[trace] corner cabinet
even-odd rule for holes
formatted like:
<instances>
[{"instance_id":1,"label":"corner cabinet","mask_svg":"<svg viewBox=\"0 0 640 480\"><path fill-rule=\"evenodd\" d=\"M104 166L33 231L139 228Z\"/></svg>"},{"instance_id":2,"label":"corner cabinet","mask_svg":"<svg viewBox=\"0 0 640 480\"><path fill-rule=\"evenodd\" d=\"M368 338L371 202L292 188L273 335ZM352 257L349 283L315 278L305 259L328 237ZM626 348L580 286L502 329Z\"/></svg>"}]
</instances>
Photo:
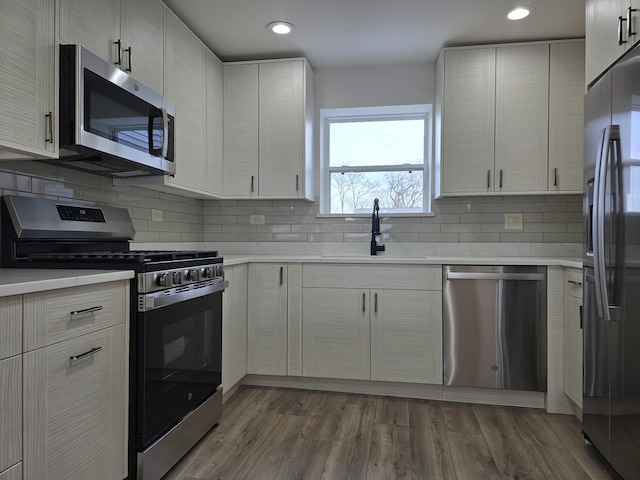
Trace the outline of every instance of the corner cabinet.
<instances>
[{"instance_id":1,"label":"corner cabinet","mask_svg":"<svg viewBox=\"0 0 640 480\"><path fill-rule=\"evenodd\" d=\"M614 63L621 56L635 45L640 39L640 0L586 0L586 51L587 55L586 68L586 85L591 84Z\"/></svg>"},{"instance_id":2,"label":"corner cabinet","mask_svg":"<svg viewBox=\"0 0 640 480\"><path fill-rule=\"evenodd\" d=\"M584 77L580 57L584 58L584 41L565 41L550 43L537 43L447 48L442 51L437 65L436 132L435 145L436 159L435 196L579 193L581 187L573 178L582 165L582 101ZM569 66L563 62L568 58L573 58Z\"/></svg>"},{"instance_id":3,"label":"corner cabinet","mask_svg":"<svg viewBox=\"0 0 640 480\"><path fill-rule=\"evenodd\" d=\"M0 73L0 83L2 87L0 95L0 160L34 158L54 158L58 155L56 90L57 86L57 52L55 34L55 0L8 0L2 2L2 13L0 17L0 46L3 67Z\"/></svg>"},{"instance_id":4,"label":"corner cabinet","mask_svg":"<svg viewBox=\"0 0 640 480\"><path fill-rule=\"evenodd\" d=\"M302 361L302 375L312 377L388 381L442 385L442 351L441 266L312 265L307 263L303 268ZM395 285L393 289L388 288L389 284Z\"/></svg>"},{"instance_id":5,"label":"corner cabinet","mask_svg":"<svg viewBox=\"0 0 640 480\"><path fill-rule=\"evenodd\" d=\"M224 64L224 189L223 194L225 198L300 198L313 200L313 73L307 60L303 58Z\"/></svg>"}]
</instances>

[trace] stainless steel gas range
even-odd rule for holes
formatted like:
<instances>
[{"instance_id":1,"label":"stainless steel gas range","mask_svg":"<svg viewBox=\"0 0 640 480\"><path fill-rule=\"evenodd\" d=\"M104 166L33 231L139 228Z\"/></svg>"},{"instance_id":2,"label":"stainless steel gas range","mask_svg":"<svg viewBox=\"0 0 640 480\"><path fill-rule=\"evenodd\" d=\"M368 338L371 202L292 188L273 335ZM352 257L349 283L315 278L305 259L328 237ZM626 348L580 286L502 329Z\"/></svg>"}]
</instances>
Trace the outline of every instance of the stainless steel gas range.
<instances>
[{"instance_id":1,"label":"stainless steel gas range","mask_svg":"<svg viewBox=\"0 0 640 480\"><path fill-rule=\"evenodd\" d=\"M219 420L222 407L221 370L222 292L229 284L224 279L222 259L216 251L131 251L128 245L135 233L128 211L118 207L82 205L78 203L27 197L3 196L1 209L0 262L3 268L77 268L135 270L136 275L131 284L130 340L129 465L129 480L158 480L182 458Z\"/></svg>"}]
</instances>

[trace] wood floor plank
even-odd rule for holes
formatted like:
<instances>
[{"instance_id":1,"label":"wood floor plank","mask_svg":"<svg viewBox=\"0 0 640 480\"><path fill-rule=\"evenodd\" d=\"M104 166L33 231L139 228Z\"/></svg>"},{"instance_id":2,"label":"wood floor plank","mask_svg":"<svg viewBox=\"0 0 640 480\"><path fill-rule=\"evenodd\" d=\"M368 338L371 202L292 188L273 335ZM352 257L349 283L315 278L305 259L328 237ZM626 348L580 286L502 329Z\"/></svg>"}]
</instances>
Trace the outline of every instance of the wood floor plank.
<instances>
[{"instance_id":1,"label":"wood floor plank","mask_svg":"<svg viewBox=\"0 0 640 480\"><path fill-rule=\"evenodd\" d=\"M483 434L475 434L448 432L447 436L451 451L457 479L462 480L494 479L498 480L502 478L484 438Z\"/></svg>"},{"instance_id":2,"label":"wood floor plank","mask_svg":"<svg viewBox=\"0 0 640 480\"><path fill-rule=\"evenodd\" d=\"M509 412L503 408L499 407L478 405L473 407L473 410L493 458L503 478L532 479L542 478L541 472L531 460L531 456L517 429Z\"/></svg>"},{"instance_id":3,"label":"wood floor plank","mask_svg":"<svg viewBox=\"0 0 640 480\"><path fill-rule=\"evenodd\" d=\"M534 445L527 447L542 472L542 478L550 480L589 480L589 476L566 448L559 448L543 447Z\"/></svg>"},{"instance_id":4,"label":"wood floor plank","mask_svg":"<svg viewBox=\"0 0 640 480\"><path fill-rule=\"evenodd\" d=\"M409 426L409 420L408 403L406 399L391 397L381 397L378 402L375 422L378 424L384 424L396 426Z\"/></svg>"},{"instance_id":5,"label":"wood floor plank","mask_svg":"<svg viewBox=\"0 0 640 480\"><path fill-rule=\"evenodd\" d=\"M403 426L397 426L379 423L374 425L370 452L366 475L366 479L377 480L407 479L411 478L410 468L409 447L410 442L409 427Z\"/></svg>"},{"instance_id":6,"label":"wood floor plank","mask_svg":"<svg viewBox=\"0 0 640 480\"><path fill-rule=\"evenodd\" d=\"M547 447L563 447L563 442L558 438L544 417L550 415L541 410L526 408L520 408L512 407L507 410L515 425L523 442L527 445L537 445Z\"/></svg>"},{"instance_id":7,"label":"wood floor plank","mask_svg":"<svg viewBox=\"0 0 640 480\"><path fill-rule=\"evenodd\" d=\"M609 480L618 479L619 477L607 463L594 446L586 443L581 433L581 429L579 424L575 418L569 416L559 415L546 415L545 420L555 434L561 441L564 447L568 450L588 475L591 480Z\"/></svg>"},{"instance_id":8,"label":"wood floor plank","mask_svg":"<svg viewBox=\"0 0 640 480\"><path fill-rule=\"evenodd\" d=\"M430 480L436 479L441 480L456 478L454 466L440 405L422 400L409 400L408 405L410 424L410 443L411 479Z\"/></svg>"},{"instance_id":9,"label":"wood floor plank","mask_svg":"<svg viewBox=\"0 0 640 480\"><path fill-rule=\"evenodd\" d=\"M325 464L332 446L332 441L326 441L312 440L304 438L297 438L282 460L282 464L274 479L288 479L286 480L303 479L307 480L321 478L324 470Z\"/></svg>"},{"instance_id":10,"label":"wood floor plank","mask_svg":"<svg viewBox=\"0 0 640 480\"><path fill-rule=\"evenodd\" d=\"M475 434L482 434L470 404L456 404L449 402L444 402L440 405L445 422L445 427L448 433L449 432Z\"/></svg>"},{"instance_id":11,"label":"wood floor plank","mask_svg":"<svg viewBox=\"0 0 640 480\"><path fill-rule=\"evenodd\" d=\"M366 473L371 442L377 402L375 399L362 396L361 398L351 398L345 408L321 478L327 480L341 479L346 480L366 479Z\"/></svg>"}]
</instances>

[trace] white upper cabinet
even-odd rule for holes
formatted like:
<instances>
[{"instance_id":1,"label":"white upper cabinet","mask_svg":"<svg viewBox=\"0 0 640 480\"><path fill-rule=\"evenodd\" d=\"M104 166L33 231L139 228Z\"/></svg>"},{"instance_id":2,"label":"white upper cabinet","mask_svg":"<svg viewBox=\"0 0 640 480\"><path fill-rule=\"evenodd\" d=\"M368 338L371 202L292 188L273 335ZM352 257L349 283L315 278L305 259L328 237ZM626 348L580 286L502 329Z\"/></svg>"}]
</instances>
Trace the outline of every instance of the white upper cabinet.
<instances>
[{"instance_id":1,"label":"white upper cabinet","mask_svg":"<svg viewBox=\"0 0 640 480\"><path fill-rule=\"evenodd\" d=\"M158 92L163 93L163 26L164 6L156 0L59 0L60 18L60 42L82 45L95 54L133 75L136 79Z\"/></svg>"},{"instance_id":2,"label":"white upper cabinet","mask_svg":"<svg viewBox=\"0 0 640 480\"><path fill-rule=\"evenodd\" d=\"M623 54L640 40L640 0L586 0L586 81L587 85L592 83Z\"/></svg>"},{"instance_id":3,"label":"white upper cabinet","mask_svg":"<svg viewBox=\"0 0 640 480\"><path fill-rule=\"evenodd\" d=\"M122 67L142 83L159 93L163 93L164 47L164 8L158 0L122 0L121 5L121 27L122 57Z\"/></svg>"},{"instance_id":4,"label":"white upper cabinet","mask_svg":"<svg viewBox=\"0 0 640 480\"><path fill-rule=\"evenodd\" d=\"M224 196L246 198L302 198L313 199L312 183L313 73L306 59L289 59L273 61L225 64L224 72Z\"/></svg>"},{"instance_id":5,"label":"white upper cabinet","mask_svg":"<svg viewBox=\"0 0 640 480\"><path fill-rule=\"evenodd\" d=\"M206 150L207 154L206 165L207 169L206 178L206 188L207 192L217 195L222 195L223 191L223 68L222 63L212 52L207 52L207 91L206 95L207 101L207 141Z\"/></svg>"},{"instance_id":6,"label":"white upper cabinet","mask_svg":"<svg viewBox=\"0 0 640 480\"><path fill-rule=\"evenodd\" d=\"M168 184L200 192L206 192L207 126L207 51L197 38L172 14L167 11L165 18L165 96L176 104L175 141L175 154L176 172L174 177L164 176Z\"/></svg>"},{"instance_id":7,"label":"white upper cabinet","mask_svg":"<svg viewBox=\"0 0 640 480\"><path fill-rule=\"evenodd\" d=\"M549 70L549 45L532 45L496 48L496 93L495 170L494 191L499 192L520 192L525 193L547 190L548 130L548 92Z\"/></svg>"},{"instance_id":8,"label":"white upper cabinet","mask_svg":"<svg viewBox=\"0 0 640 480\"><path fill-rule=\"evenodd\" d=\"M550 49L549 117L549 167L548 190L553 191L572 192L581 193L583 177L584 101L584 83L585 67L584 42L551 44Z\"/></svg>"},{"instance_id":9,"label":"white upper cabinet","mask_svg":"<svg viewBox=\"0 0 640 480\"><path fill-rule=\"evenodd\" d=\"M582 163L582 97L584 93L584 41L578 40L490 46L463 47L446 49L440 55L437 74L435 160L435 196L540 194L557 193L579 193Z\"/></svg>"},{"instance_id":10,"label":"white upper cabinet","mask_svg":"<svg viewBox=\"0 0 640 480\"><path fill-rule=\"evenodd\" d=\"M56 157L58 141L56 135L57 114L56 99L56 83L57 57L54 27L54 0L7 0L2 2L0 18L0 61L3 66L0 73L0 160L5 159L43 157Z\"/></svg>"}]
</instances>

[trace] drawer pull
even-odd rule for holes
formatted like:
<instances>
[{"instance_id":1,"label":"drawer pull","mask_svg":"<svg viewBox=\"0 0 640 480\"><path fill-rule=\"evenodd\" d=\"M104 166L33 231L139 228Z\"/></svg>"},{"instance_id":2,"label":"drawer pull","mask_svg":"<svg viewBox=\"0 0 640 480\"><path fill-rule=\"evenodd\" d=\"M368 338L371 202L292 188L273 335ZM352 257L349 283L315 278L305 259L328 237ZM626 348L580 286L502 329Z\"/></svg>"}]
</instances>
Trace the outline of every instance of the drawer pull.
<instances>
[{"instance_id":1,"label":"drawer pull","mask_svg":"<svg viewBox=\"0 0 640 480\"><path fill-rule=\"evenodd\" d=\"M88 351L78 355L72 356L70 358L71 361L77 361L81 359L92 355L102 350L102 347L95 347L88 350Z\"/></svg>"},{"instance_id":2,"label":"drawer pull","mask_svg":"<svg viewBox=\"0 0 640 480\"><path fill-rule=\"evenodd\" d=\"M72 316L76 316L84 314L96 312L102 310L103 310L104 306L95 306L97 307L92 307L85 309L75 311L71 311L70 314Z\"/></svg>"},{"instance_id":3,"label":"drawer pull","mask_svg":"<svg viewBox=\"0 0 640 480\"><path fill-rule=\"evenodd\" d=\"M582 286L582 282L573 280L568 280L568 283L578 286Z\"/></svg>"}]
</instances>

